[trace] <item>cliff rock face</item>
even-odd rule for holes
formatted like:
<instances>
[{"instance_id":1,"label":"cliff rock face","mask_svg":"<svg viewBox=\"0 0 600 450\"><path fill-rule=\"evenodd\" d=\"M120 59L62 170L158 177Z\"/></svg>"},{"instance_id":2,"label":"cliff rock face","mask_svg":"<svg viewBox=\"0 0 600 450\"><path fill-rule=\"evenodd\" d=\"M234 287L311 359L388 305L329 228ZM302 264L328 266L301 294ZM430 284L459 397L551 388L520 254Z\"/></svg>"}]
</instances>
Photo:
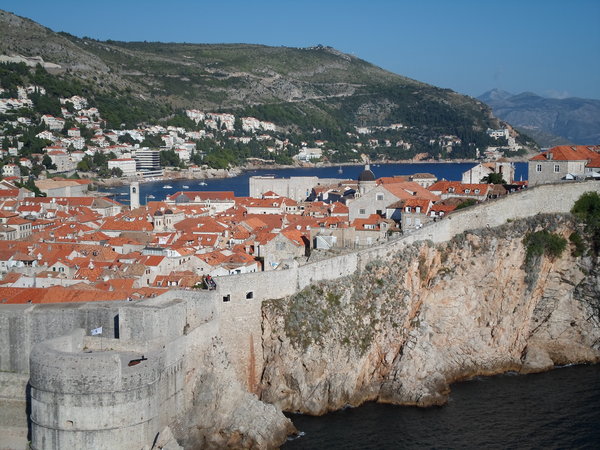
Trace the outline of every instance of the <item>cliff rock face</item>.
<instances>
[{"instance_id":1,"label":"cliff rock face","mask_svg":"<svg viewBox=\"0 0 600 450\"><path fill-rule=\"evenodd\" d=\"M275 448L283 443L288 435L296 431L290 420L285 417L277 407L261 402L255 395L247 392L237 380L221 341L218 337L212 337L208 343L195 355L199 360L201 370L189 370L186 376L186 385L190 391L186 397L194 399L191 408L182 415L182 419L174 427L174 433L184 448L233 448L256 449Z\"/></svg>"},{"instance_id":2,"label":"cliff rock face","mask_svg":"<svg viewBox=\"0 0 600 450\"><path fill-rule=\"evenodd\" d=\"M267 302L263 306L263 340L265 363L261 388L261 399L289 411L318 414L371 400L423 406L444 404L451 382L464 378L513 370L524 372L542 371L566 363L596 362L600 360L600 267L591 257L573 257L569 247L556 260L543 256L526 262L523 237L529 232L546 228L568 238L575 225L567 216L536 216L494 229L478 230L461 234L448 243L436 246L423 242L369 264L361 273L332 282L315 284L291 297Z\"/></svg>"}]
</instances>

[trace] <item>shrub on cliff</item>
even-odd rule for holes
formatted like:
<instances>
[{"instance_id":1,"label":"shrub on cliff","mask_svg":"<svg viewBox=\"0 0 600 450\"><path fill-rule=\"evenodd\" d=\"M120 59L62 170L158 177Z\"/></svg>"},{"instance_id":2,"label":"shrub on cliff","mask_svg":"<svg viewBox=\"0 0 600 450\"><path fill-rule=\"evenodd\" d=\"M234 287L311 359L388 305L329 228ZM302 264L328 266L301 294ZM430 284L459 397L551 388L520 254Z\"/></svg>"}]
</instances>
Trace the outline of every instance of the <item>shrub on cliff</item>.
<instances>
[{"instance_id":1,"label":"shrub on cliff","mask_svg":"<svg viewBox=\"0 0 600 450\"><path fill-rule=\"evenodd\" d=\"M600 253L600 195L596 192L586 192L576 201L571 211L573 214L585 224L585 230L591 240L592 253L597 257Z\"/></svg>"},{"instance_id":2,"label":"shrub on cliff","mask_svg":"<svg viewBox=\"0 0 600 450\"><path fill-rule=\"evenodd\" d=\"M534 259L546 254L550 259L554 259L560 256L566 248L567 242L564 238L557 234L552 233L545 230L527 234L524 240L524 244L526 247L526 262L528 263Z\"/></svg>"}]
</instances>

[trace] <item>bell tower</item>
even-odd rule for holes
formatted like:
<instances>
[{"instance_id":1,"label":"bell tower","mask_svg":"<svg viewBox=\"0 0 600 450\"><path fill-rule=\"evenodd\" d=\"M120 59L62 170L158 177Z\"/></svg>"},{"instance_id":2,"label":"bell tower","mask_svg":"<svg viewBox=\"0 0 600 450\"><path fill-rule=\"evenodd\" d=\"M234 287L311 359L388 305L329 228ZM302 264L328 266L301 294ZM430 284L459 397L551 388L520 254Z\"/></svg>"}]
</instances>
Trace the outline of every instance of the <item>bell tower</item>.
<instances>
[{"instance_id":1,"label":"bell tower","mask_svg":"<svg viewBox=\"0 0 600 450\"><path fill-rule=\"evenodd\" d=\"M130 187L130 206L131 210L136 209L140 207L139 186L139 182L135 181L137 182L131 182Z\"/></svg>"}]
</instances>

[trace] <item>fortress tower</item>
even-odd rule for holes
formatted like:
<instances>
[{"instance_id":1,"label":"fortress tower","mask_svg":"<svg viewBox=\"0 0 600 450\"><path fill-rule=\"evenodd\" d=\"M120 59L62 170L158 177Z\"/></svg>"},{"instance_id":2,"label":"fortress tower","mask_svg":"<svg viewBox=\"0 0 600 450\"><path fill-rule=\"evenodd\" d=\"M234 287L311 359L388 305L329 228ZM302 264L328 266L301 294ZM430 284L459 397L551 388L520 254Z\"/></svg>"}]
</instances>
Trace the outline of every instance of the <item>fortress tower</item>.
<instances>
[{"instance_id":1,"label":"fortress tower","mask_svg":"<svg viewBox=\"0 0 600 450\"><path fill-rule=\"evenodd\" d=\"M130 207L132 210L140 207L139 190L139 182L132 182L130 185Z\"/></svg>"}]
</instances>

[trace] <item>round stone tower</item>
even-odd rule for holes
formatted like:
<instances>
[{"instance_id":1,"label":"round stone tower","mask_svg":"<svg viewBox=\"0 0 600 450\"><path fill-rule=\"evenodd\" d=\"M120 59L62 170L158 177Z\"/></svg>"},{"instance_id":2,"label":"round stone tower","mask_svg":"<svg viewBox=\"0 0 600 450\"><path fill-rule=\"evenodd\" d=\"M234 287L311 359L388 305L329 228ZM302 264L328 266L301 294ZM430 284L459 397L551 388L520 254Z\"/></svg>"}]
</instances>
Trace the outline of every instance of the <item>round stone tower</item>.
<instances>
[{"instance_id":1,"label":"round stone tower","mask_svg":"<svg viewBox=\"0 0 600 450\"><path fill-rule=\"evenodd\" d=\"M31 448L36 450L76 448L89 449L143 448L153 441L159 430L159 385L161 360L151 355L143 359L136 353L117 352L111 351L87 353L83 351L84 330L78 329L68 335L35 345L30 356L31 414Z\"/></svg>"}]
</instances>

